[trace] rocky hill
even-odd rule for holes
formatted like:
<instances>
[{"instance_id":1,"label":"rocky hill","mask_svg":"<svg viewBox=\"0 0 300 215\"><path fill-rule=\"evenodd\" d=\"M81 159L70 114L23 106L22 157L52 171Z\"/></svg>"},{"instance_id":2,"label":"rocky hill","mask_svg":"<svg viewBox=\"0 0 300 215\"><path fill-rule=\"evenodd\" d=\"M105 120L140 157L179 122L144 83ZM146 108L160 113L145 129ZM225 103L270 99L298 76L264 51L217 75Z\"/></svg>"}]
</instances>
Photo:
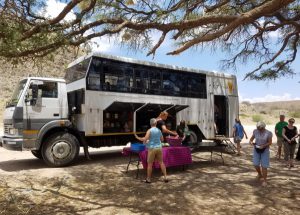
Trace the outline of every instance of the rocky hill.
<instances>
[{"instance_id":1,"label":"rocky hill","mask_svg":"<svg viewBox=\"0 0 300 215\"><path fill-rule=\"evenodd\" d=\"M35 61L18 63L19 64L13 64L12 62L8 62L4 59L0 59L0 99L0 120L2 117L3 110L5 107L5 105L11 96L14 89L19 80L25 77L31 76L48 77L57 77L64 78L64 70L68 65L69 63L78 58L78 55L82 55L82 51L78 52L74 50L75 51L67 51L55 53L53 58L39 59Z\"/></svg>"}]
</instances>

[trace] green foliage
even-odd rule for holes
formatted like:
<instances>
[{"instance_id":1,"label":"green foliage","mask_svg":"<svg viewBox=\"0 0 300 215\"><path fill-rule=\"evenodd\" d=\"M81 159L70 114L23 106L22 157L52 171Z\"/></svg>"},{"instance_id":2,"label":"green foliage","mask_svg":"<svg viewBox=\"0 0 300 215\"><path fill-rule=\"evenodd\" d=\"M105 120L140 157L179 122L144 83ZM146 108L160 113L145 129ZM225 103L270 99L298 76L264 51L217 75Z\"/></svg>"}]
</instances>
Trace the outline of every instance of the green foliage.
<instances>
[{"instance_id":1,"label":"green foliage","mask_svg":"<svg viewBox=\"0 0 300 215\"><path fill-rule=\"evenodd\" d=\"M289 115L294 118L300 118L300 110L297 110L299 111L291 112L290 111Z\"/></svg>"},{"instance_id":2,"label":"green foliage","mask_svg":"<svg viewBox=\"0 0 300 215\"><path fill-rule=\"evenodd\" d=\"M263 121L263 117L260 115L256 114L252 116L252 121L256 122Z\"/></svg>"}]
</instances>

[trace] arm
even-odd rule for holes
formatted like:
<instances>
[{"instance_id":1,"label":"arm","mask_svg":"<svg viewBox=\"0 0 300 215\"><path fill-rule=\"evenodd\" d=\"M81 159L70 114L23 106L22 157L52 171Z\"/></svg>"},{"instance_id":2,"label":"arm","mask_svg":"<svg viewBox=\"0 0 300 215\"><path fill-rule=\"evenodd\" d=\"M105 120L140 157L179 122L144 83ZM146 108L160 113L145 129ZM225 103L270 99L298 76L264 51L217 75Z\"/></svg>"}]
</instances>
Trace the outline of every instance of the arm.
<instances>
[{"instance_id":1,"label":"arm","mask_svg":"<svg viewBox=\"0 0 300 215\"><path fill-rule=\"evenodd\" d=\"M282 137L289 143L292 141L286 137L285 133L285 131L286 133L285 128L283 128L282 133Z\"/></svg>"},{"instance_id":2,"label":"arm","mask_svg":"<svg viewBox=\"0 0 300 215\"><path fill-rule=\"evenodd\" d=\"M254 145L253 140L255 139L254 135L252 135L249 141L250 145L254 146L252 145Z\"/></svg>"},{"instance_id":3,"label":"arm","mask_svg":"<svg viewBox=\"0 0 300 215\"><path fill-rule=\"evenodd\" d=\"M245 135L246 139L248 139L248 137L243 127L243 132Z\"/></svg>"},{"instance_id":4,"label":"arm","mask_svg":"<svg viewBox=\"0 0 300 215\"><path fill-rule=\"evenodd\" d=\"M290 140L292 141L296 141L296 139L298 136L298 131L296 127L295 131L296 129L295 134L295 136Z\"/></svg>"},{"instance_id":5,"label":"arm","mask_svg":"<svg viewBox=\"0 0 300 215\"><path fill-rule=\"evenodd\" d=\"M162 125L162 131L165 133L171 134L172 135L177 136L177 133L175 132L173 132L168 129L167 129L165 125Z\"/></svg>"},{"instance_id":6,"label":"arm","mask_svg":"<svg viewBox=\"0 0 300 215\"><path fill-rule=\"evenodd\" d=\"M150 137L150 129L148 129L145 136L143 137L139 137L135 134L134 133L136 140L137 138L140 142L141 141L145 143Z\"/></svg>"},{"instance_id":7,"label":"arm","mask_svg":"<svg viewBox=\"0 0 300 215\"><path fill-rule=\"evenodd\" d=\"M275 135L278 136L278 132L277 125L275 127Z\"/></svg>"}]
</instances>

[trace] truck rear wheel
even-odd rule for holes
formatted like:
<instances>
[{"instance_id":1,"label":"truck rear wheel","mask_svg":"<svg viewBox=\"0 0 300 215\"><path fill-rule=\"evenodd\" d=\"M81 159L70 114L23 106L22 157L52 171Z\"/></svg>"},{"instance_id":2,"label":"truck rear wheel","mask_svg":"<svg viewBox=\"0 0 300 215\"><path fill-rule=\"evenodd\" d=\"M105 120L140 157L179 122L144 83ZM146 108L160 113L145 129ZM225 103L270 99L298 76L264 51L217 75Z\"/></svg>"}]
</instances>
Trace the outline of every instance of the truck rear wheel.
<instances>
[{"instance_id":1,"label":"truck rear wheel","mask_svg":"<svg viewBox=\"0 0 300 215\"><path fill-rule=\"evenodd\" d=\"M32 150L31 152L35 157L39 159L43 159L42 155L41 150Z\"/></svg>"},{"instance_id":2,"label":"truck rear wheel","mask_svg":"<svg viewBox=\"0 0 300 215\"><path fill-rule=\"evenodd\" d=\"M42 147L42 156L47 165L51 166L56 167L66 166L72 163L78 157L80 145L77 139L74 135L67 133L56 133L58 134L54 134L45 140Z\"/></svg>"},{"instance_id":3,"label":"truck rear wheel","mask_svg":"<svg viewBox=\"0 0 300 215\"><path fill-rule=\"evenodd\" d=\"M194 131L190 131L190 143L193 147L194 146L198 144L198 139L196 133Z\"/></svg>"}]
</instances>

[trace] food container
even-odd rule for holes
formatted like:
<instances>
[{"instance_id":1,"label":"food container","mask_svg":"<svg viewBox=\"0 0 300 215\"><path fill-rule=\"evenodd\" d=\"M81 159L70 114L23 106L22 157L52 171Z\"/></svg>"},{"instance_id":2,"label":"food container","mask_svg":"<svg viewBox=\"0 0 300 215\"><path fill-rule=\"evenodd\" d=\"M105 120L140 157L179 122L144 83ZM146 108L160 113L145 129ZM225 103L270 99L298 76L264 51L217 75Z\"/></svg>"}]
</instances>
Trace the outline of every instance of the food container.
<instances>
[{"instance_id":1,"label":"food container","mask_svg":"<svg viewBox=\"0 0 300 215\"><path fill-rule=\"evenodd\" d=\"M145 145L141 143L131 143L130 149L132 150L130 151L137 151L138 152L146 150L145 149Z\"/></svg>"}]
</instances>

